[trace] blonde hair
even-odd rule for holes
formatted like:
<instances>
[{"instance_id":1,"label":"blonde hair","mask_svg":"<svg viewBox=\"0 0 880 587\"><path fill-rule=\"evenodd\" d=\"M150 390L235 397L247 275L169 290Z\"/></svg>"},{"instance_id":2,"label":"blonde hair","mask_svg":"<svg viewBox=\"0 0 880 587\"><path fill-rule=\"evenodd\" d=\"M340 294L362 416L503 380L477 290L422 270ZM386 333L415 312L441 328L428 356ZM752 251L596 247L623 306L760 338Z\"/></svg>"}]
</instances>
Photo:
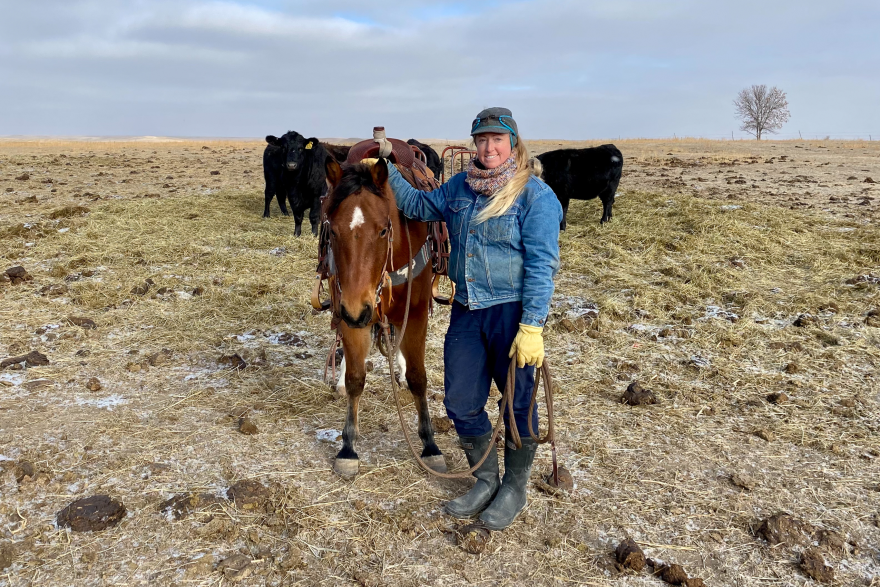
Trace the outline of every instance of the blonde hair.
<instances>
[{"instance_id":1,"label":"blonde hair","mask_svg":"<svg viewBox=\"0 0 880 587\"><path fill-rule=\"evenodd\" d=\"M489 199L489 204L475 216L475 222L479 224L495 217L503 215L512 205L524 189L531 176L536 175L533 167L530 163L530 157L528 149L521 137L517 137L517 143L514 148L517 171L509 181Z\"/></svg>"}]
</instances>

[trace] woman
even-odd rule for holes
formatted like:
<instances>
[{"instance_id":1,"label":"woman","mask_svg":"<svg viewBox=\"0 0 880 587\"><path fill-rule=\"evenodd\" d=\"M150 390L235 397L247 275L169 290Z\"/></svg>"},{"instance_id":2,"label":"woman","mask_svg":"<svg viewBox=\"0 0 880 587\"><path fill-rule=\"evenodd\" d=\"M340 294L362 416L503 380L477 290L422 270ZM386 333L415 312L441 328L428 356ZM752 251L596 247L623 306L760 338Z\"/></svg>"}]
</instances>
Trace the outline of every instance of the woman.
<instances>
[{"instance_id":1,"label":"woman","mask_svg":"<svg viewBox=\"0 0 880 587\"><path fill-rule=\"evenodd\" d=\"M517 449L506 433L504 479L500 480L497 451L492 450L483 465L472 474L478 480L468 493L447 503L446 511L457 518L469 518L481 513L480 520L490 530L501 530L510 525L526 504L526 488L538 443L527 436L530 396L534 383L534 368L542 364L544 353L542 334L554 288L553 278L559 267L558 235L563 210L552 190L531 174L528 151L521 139L510 110L496 107L480 111L470 130L478 153L465 172L459 173L434 192L421 192L411 187L393 165L389 165L389 180L399 208L407 217L423 221L445 220L451 241L449 276L457 287L444 346L445 390L444 405L455 426L470 466L476 464L488 448L493 430L485 408L492 379L503 391L511 357L515 356L518 364L513 404L516 425L523 434L521 449ZM537 431L537 409L530 416Z\"/></svg>"}]
</instances>

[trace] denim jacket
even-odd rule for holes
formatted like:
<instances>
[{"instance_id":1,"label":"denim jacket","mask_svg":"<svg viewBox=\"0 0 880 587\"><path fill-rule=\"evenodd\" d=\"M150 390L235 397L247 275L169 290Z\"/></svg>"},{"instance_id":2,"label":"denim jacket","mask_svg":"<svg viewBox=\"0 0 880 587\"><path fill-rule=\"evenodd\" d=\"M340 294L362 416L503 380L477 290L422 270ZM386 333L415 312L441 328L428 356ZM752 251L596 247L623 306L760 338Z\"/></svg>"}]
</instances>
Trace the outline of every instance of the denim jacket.
<instances>
[{"instance_id":1,"label":"denim jacket","mask_svg":"<svg viewBox=\"0 0 880 587\"><path fill-rule=\"evenodd\" d=\"M459 173L438 189L431 192L417 191L403 178L393 165L389 165L389 181L399 209L409 218L422 221L445 221L450 235L451 248L449 275L456 287L455 300L476 310L507 302L522 301L523 306L521 323L541 327L545 324L554 287L553 279L559 267L560 255L558 241L562 210L560 203L551 188L533 176L513 205L502 215L477 225L474 216L488 204L489 198L474 192L465 181L467 173Z\"/></svg>"}]
</instances>

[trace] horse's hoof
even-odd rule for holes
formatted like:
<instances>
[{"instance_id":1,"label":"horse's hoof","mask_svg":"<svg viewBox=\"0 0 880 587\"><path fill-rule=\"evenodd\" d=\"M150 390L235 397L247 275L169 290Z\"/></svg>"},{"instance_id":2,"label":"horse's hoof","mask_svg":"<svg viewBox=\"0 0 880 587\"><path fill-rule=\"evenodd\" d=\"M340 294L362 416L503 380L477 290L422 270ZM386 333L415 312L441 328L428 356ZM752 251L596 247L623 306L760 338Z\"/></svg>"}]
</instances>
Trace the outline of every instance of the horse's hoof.
<instances>
[{"instance_id":1,"label":"horse's hoof","mask_svg":"<svg viewBox=\"0 0 880 587\"><path fill-rule=\"evenodd\" d=\"M351 477L356 475L359 470L359 459L352 459L336 458L333 467L334 471L341 476L346 477Z\"/></svg>"},{"instance_id":2,"label":"horse's hoof","mask_svg":"<svg viewBox=\"0 0 880 587\"><path fill-rule=\"evenodd\" d=\"M433 456L422 457L422 461L427 465L434 471L441 473L446 473L448 469L443 455L435 455Z\"/></svg>"}]
</instances>

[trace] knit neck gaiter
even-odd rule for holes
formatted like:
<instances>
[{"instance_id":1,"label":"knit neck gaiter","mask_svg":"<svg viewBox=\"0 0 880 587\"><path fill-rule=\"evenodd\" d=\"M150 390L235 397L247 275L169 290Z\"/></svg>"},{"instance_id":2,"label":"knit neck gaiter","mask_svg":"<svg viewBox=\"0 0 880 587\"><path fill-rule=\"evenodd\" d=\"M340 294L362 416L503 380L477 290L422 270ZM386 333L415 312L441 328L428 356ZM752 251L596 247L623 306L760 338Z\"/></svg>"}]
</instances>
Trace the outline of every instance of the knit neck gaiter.
<instances>
[{"instance_id":1,"label":"knit neck gaiter","mask_svg":"<svg viewBox=\"0 0 880 587\"><path fill-rule=\"evenodd\" d=\"M491 196L507 184L517 171L517 165L513 152L510 157L498 167L491 169L486 169L476 165L476 158L472 158L467 168L467 175L466 182L474 192L487 196Z\"/></svg>"}]
</instances>

